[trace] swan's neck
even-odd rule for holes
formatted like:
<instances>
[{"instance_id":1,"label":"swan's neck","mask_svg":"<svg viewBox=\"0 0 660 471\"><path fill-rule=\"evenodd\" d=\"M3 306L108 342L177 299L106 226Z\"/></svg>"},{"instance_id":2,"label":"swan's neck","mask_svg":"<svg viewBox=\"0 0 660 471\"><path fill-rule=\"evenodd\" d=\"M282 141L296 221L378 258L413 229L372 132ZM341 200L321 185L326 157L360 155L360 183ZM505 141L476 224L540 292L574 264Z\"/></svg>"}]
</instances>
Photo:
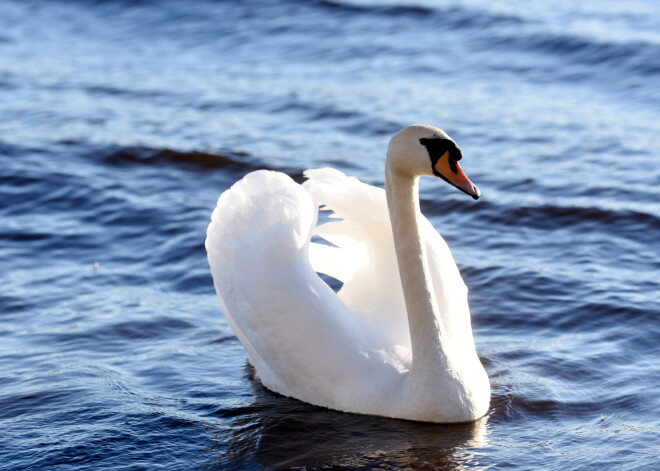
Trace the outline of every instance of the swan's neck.
<instances>
[{"instance_id":1,"label":"swan's neck","mask_svg":"<svg viewBox=\"0 0 660 471\"><path fill-rule=\"evenodd\" d=\"M429 270L425 247L420 231L419 224L420 215L418 189L419 178L405 175L390 169L388 164L386 171L386 193L398 265L407 311L413 358L412 371L426 368L439 362L446 363L447 359L443 348L444 328L438 320L436 302Z\"/></svg>"}]
</instances>

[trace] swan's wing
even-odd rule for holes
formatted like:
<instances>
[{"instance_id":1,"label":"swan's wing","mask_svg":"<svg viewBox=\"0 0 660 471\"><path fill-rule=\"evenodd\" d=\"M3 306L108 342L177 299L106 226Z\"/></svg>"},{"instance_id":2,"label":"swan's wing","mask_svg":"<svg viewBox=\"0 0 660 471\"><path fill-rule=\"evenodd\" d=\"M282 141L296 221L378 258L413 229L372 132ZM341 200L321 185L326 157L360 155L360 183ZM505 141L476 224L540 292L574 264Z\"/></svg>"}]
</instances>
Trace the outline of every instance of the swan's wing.
<instances>
[{"instance_id":1,"label":"swan's wing","mask_svg":"<svg viewBox=\"0 0 660 471\"><path fill-rule=\"evenodd\" d=\"M310 261L316 270L337 278L344 283L339 293L339 298L352 308L370 318L375 325L379 325L381 334L391 344L406 348L410 348L410 341L405 306L394 248L392 233L384 190L364 183L335 169L325 168L305 171L305 175L308 179L303 185L309 192L317 204L333 212L330 221L317 227L313 233L335 245L328 256L320 256L318 251L310 250Z\"/></svg>"},{"instance_id":2,"label":"swan's wing","mask_svg":"<svg viewBox=\"0 0 660 471\"><path fill-rule=\"evenodd\" d=\"M404 298L401 286L386 198L384 190L365 184L334 169L325 168L305 171L305 176L309 178L303 185L310 193L318 204L334 212L333 217L338 219L316 227L315 233L337 246L310 251L310 261L317 271L322 272L339 279L344 283L339 295L346 304L361 312L372 315L383 324L383 331L397 344L409 347L410 343ZM420 229L426 244L427 256L440 316L450 338L462 346L472 342L467 301L467 291L447 244L427 219L421 216Z\"/></svg>"},{"instance_id":3,"label":"swan's wing","mask_svg":"<svg viewBox=\"0 0 660 471\"><path fill-rule=\"evenodd\" d=\"M280 172L257 171L248 175L220 196L207 232L206 247L216 290L221 300L226 317L243 345L262 382L272 390L316 404L337 406L337 398L328 398L327 394L337 394L342 382L354 384L356 378L366 375L365 352L373 348L373 336L362 322L315 273L308 260L308 246L317 216L317 207L307 191Z\"/></svg>"}]
</instances>

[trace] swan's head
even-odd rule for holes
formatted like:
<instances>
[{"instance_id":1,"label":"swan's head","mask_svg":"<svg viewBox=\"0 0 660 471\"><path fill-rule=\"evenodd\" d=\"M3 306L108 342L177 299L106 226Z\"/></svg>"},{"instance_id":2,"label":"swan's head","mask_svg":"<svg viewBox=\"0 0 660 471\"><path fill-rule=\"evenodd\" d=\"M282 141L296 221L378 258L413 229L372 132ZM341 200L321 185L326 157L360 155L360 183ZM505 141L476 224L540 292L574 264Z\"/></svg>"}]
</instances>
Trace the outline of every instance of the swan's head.
<instances>
[{"instance_id":1,"label":"swan's head","mask_svg":"<svg viewBox=\"0 0 660 471\"><path fill-rule=\"evenodd\" d=\"M453 140L441 129L427 125L412 125L406 127L393 136L388 146L387 157L387 163L388 169L414 177L421 176L437 176L477 200L481 194L478 188L467 177L458 162L463 158L461 151Z\"/></svg>"}]
</instances>

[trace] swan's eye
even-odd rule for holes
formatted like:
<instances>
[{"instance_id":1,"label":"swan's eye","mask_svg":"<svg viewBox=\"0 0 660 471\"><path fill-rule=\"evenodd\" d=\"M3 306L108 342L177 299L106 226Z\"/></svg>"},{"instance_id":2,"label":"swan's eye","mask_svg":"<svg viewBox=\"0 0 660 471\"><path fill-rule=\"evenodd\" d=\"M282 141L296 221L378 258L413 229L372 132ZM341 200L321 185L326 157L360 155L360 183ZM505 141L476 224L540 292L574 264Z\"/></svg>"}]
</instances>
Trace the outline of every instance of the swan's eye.
<instances>
[{"instance_id":1,"label":"swan's eye","mask_svg":"<svg viewBox=\"0 0 660 471\"><path fill-rule=\"evenodd\" d=\"M449 157L448 161L451 171L457 174L458 170L456 162L462 160L462 153L453 140L437 137L439 138L421 138L420 143L427 148L432 164L434 168L442 156L447 152L449 152Z\"/></svg>"}]
</instances>

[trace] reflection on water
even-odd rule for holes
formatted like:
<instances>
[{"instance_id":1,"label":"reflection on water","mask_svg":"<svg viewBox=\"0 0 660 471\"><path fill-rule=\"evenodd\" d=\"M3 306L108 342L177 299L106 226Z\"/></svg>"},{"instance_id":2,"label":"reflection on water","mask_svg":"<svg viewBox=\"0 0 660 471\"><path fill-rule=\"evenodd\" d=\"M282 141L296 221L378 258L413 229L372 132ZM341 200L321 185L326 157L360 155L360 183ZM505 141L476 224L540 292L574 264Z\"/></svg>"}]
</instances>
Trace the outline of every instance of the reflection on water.
<instances>
[{"instance_id":1,"label":"reflection on water","mask_svg":"<svg viewBox=\"0 0 660 471\"><path fill-rule=\"evenodd\" d=\"M438 425L339 412L311 405L270 392L255 378L253 368L246 365L246 372L250 377L255 399L249 406L221 413L228 422L222 429L209 428L216 446L210 450L214 456L206 465L212 469L241 468L256 463L269 469L304 468L346 469L378 467L378 469L431 469L440 470L487 469L488 465L480 463L480 450L488 446L488 416L470 424Z\"/></svg>"}]
</instances>

